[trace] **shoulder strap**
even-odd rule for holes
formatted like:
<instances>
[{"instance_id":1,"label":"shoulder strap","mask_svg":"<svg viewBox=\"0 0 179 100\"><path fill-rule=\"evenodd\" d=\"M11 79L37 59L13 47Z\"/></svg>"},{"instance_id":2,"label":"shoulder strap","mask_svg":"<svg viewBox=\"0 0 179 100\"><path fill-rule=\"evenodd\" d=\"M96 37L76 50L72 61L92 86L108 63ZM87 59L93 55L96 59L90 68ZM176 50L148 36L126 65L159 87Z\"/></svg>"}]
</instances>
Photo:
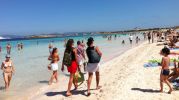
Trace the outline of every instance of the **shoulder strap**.
<instances>
[{"instance_id":1,"label":"shoulder strap","mask_svg":"<svg viewBox=\"0 0 179 100\"><path fill-rule=\"evenodd\" d=\"M82 53L82 52L78 47L77 49L80 53L81 55Z\"/></svg>"}]
</instances>

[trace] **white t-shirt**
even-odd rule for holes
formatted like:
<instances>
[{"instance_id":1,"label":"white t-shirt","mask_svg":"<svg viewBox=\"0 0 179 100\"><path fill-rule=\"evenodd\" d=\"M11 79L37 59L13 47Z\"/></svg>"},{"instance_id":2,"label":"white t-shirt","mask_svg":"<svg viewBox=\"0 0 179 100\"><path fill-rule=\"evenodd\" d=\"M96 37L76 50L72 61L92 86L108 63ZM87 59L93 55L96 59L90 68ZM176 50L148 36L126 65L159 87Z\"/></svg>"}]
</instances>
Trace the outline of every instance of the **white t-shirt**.
<instances>
[{"instance_id":1,"label":"white t-shirt","mask_svg":"<svg viewBox=\"0 0 179 100\"><path fill-rule=\"evenodd\" d=\"M129 39L132 40L133 40L133 36L130 36Z\"/></svg>"}]
</instances>

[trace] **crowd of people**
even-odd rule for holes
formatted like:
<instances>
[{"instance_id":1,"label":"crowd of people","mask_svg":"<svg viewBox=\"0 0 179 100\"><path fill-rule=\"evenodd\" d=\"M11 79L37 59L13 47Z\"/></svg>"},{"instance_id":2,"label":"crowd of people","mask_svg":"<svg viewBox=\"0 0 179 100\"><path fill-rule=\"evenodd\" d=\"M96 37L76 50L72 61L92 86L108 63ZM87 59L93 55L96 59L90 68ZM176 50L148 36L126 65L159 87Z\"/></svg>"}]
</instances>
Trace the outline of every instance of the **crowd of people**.
<instances>
[{"instance_id":1,"label":"crowd of people","mask_svg":"<svg viewBox=\"0 0 179 100\"><path fill-rule=\"evenodd\" d=\"M87 87L87 96L90 96L90 88L93 75L94 71L96 75L96 88L97 90L101 88L100 84L99 86L100 75L99 70L102 53L99 48L99 47L94 45L94 39L91 37L89 37L87 43L87 48L86 46L84 42L85 41L77 41L77 47L75 47L75 44L73 39L71 39L65 40L65 49L64 54L62 59L61 60L57 48L53 46L52 42L51 41L48 47L49 49L49 55L48 59L50 62L47 68L48 68L48 70L52 71L52 74L49 80L49 83L47 84L51 85L55 80L56 84L58 81L59 61L62 60L62 64L61 71L65 71L65 67L69 73L70 73L68 85L67 89L66 96L70 96L72 95L71 90L72 84L74 84L75 89L78 89L78 77L80 76L76 76L76 73L80 72L83 75L88 72ZM12 76L15 72L15 68L12 60L11 59L11 46L9 42L6 47L7 52L5 61L2 62L1 69L3 70L3 74L5 85L5 90L8 90L9 88L12 77ZM22 43L18 43L17 45L17 49L20 50L24 49L23 48L23 44ZM84 69L83 74L81 69Z\"/></svg>"},{"instance_id":2,"label":"crowd of people","mask_svg":"<svg viewBox=\"0 0 179 100\"><path fill-rule=\"evenodd\" d=\"M177 44L178 46L178 39L179 33L172 29L169 29L169 30L161 32L159 31L154 32L150 32L150 34L148 37L150 43L151 36L150 35L152 35L154 36L151 37L156 37L157 37L157 41L163 43L164 47L160 52L160 53L163 57L162 58L161 65L162 67L161 66L160 81L160 92L163 92L163 83L166 83L169 88L168 94L169 93L170 95L173 90L171 83L176 80L179 76L179 62L177 63L178 58L177 60L176 56L179 57L179 53L177 49L178 48ZM172 62L174 66L174 68L169 68L169 67L171 64ZM171 60L173 57L174 61ZM175 49L177 50L174 50Z\"/></svg>"},{"instance_id":3,"label":"crowd of people","mask_svg":"<svg viewBox=\"0 0 179 100\"><path fill-rule=\"evenodd\" d=\"M87 47L84 42L85 41L77 41L77 45L75 48L75 43L73 39L65 39L64 42L65 49L62 60L60 57L58 49L50 42L48 46L49 51L49 55L48 59L50 62L47 69L52 71L52 74L49 80L49 85L53 85L54 79L57 84L58 80L59 62L61 59L62 63L61 71L65 71L65 67L70 74L66 93L66 96L70 96L72 95L71 91L72 83L74 86L76 91L77 88L78 90L78 76L75 74L81 72L83 76L86 73L88 73L87 86L87 96L91 96L91 92L90 92L93 75L95 72L96 78L96 90L100 89L102 87L99 85L100 79L100 62L102 54L101 49L100 51L99 47L94 45L94 40L91 36L87 41ZM148 38L149 43L153 42L155 36L156 38L157 36L157 41L160 42L164 42L165 47L161 50L160 54L163 56L161 64L162 68L161 67L160 80L160 87L161 87L160 91L163 92L163 82L164 82L168 85L170 89L169 89L168 93L171 93L173 90L171 85L170 84L172 81L179 77L179 61L178 64L176 59L174 62L174 68L172 73L170 75L170 68L169 70L170 60L170 55L179 55L179 52L173 51L170 49L179 48L179 43L178 39L179 37L179 33L178 33L173 30L169 30L165 32L153 31L151 31L147 33L143 33L144 39ZM5 89L8 90L11 80L12 76L15 72L15 68L13 62L10 58L11 50L11 46L9 42L6 47L7 53L5 61L2 62L1 69L3 70L3 74L5 85ZM23 43L18 43L17 46L18 50L22 50L23 48ZM131 45L133 42L133 36L131 33L129 36L129 41ZM140 39L137 35L135 39L137 45L140 40ZM112 36L108 36L108 40L112 40ZM122 44L126 44L124 40L122 40ZM117 36L117 35L113 36L116 40ZM83 73L82 72L82 68L83 70L84 68Z\"/></svg>"},{"instance_id":4,"label":"crowd of people","mask_svg":"<svg viewBox=\"0 0 179 100\"><path fill-rule=\"evenodd\" d=\"M7 43L6 47L6 51L7 53L6 54L10 55L11 53L11 49L12 47L10 43ZM17 49L18 51L23 50L24 46L22 42L21 43L17 43ZM0 52L2 52L2 47L0 45Z\"/></svg>"},{"instance_id":5,"label":"crowd of people","mask_svg":"<svg viewBox=\"0 0 179 100\"><path fill-rule=\"evenodd\" d=\"M96 89L100 89L102 87L100 86L99 85L99 81L100 77L99 72L99 68L100 64L99 64L102 54L99 48L99 47L94 45L94 39L91 37L89 37L87 43L87 49L83 41L77 41L77 47L74 47L74 40L72 39L67 40L65 43L66 45L63 58L62 60L62 64L61 71L64 71L65 69L66 68L70 74L69 79L66 95L66 96L70 96L72 95L71 90L72 84L74 85L75 89L75 91L78 87L78 77L74 77L77 72L82 72L81 70L83 66L84 72L88 71L87 88L87 96L90 96L90 89L92 77L94 71L96 74ZM52 62L48 65L48 69L53 71L52 75L49 81L49 85L51 85L54 79L58 82L58 63L60 59L59 57L57 48L53 47L52 43L49 44L49 49L50 55L48 59L49 60ZM85 61L88 59L88 62ZM87 59L86 57L87 54Z\"/></svg>"}]
</instances>

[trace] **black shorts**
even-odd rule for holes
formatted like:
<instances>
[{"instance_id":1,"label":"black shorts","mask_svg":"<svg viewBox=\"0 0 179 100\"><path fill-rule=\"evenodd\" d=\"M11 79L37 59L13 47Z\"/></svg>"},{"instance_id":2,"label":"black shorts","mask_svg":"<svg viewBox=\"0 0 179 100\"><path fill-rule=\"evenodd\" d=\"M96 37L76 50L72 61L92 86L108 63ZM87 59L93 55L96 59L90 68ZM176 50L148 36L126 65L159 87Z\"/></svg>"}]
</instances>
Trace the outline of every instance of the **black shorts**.
<instances>
[{"instance_id":1,"label":"black shorts","mask_svg":"<svg viewBox=\"0 0 179 100\"><path fill-rule=\"evenodd\" d=\"M167 76L171 73L170 72L169 69L163 69L161 73L162 75Z\"/></svg>"}]
</instances>

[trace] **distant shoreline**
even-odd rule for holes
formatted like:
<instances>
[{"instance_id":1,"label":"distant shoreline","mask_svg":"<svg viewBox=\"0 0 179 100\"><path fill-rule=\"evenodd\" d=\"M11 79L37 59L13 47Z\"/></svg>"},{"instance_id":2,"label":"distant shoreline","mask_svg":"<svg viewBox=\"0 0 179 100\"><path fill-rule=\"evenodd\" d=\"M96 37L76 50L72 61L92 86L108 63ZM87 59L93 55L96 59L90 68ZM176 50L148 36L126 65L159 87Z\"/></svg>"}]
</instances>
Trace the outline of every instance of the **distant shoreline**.
<instances>
[{"instance_id":1,"label":"distant shoreline","mask_svg":"<svg viewBox=\"0 0 179 100\"><path fill-rule=\"evenodd\" d=\"M125 34L132 33L141 32L156 31L167 31L169 29L174 29L179 30L179 26L173 26L175 27L159 28L155 28L139 29L138 28L131 30L119 31L103 32L82 32L66 33L58 33L46 34L32 35L21 37L23 36L19 37L17 35L17 38L12 35L13 37L11 38L8 37L12 36L10 35L6 36L9 38L3 37L3 35L1 40L0 38L0 41L11 41L20 40L24 40L39 39L54 38L63 38L68 37L66 38L71 37L75 37L88 36L99 35L114 34Z\"/></svg>"}]
</instances>

